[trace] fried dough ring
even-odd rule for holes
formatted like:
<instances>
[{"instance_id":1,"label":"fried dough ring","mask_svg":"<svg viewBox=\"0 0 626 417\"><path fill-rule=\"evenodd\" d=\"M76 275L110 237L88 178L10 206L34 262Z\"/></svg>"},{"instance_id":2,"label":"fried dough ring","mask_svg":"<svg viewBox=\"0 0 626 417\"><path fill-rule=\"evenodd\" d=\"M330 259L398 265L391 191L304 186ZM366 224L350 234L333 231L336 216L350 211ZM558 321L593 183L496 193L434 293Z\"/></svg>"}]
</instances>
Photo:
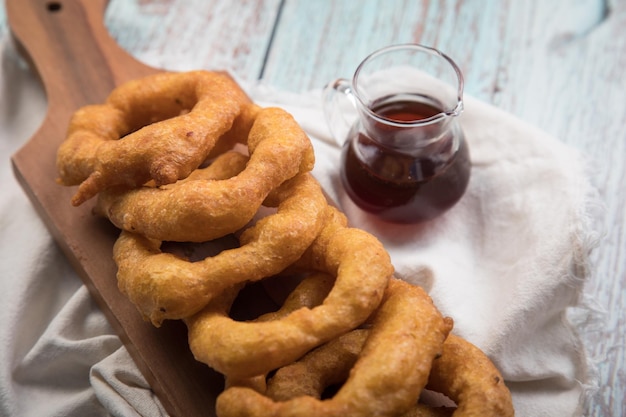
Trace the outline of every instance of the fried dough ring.
<instances>
[{"instance_id":1,"label":"fried dough ring","mask_svg":"<svg viewBox=\"0 0 626 417\"><path fill-rule=\"evenodd\" d=\"M278 273L299 258L319 234L324 224L325 211L328 206L318 182L307 172L296 176L271 193L265 201L266 206L277 207L277 212L260 220L252 227L245 230L240 237L241 247L225 250L216 255L197 262L191 262L160 250L161 241L147 238L141 235L123 231L113 247L114 259L118 267L118 287L156 327L165 319L181 319L196 313L224 290L240 282L258 280Z\"/></svg>"},{"instance_id":2,"label":"fried dough ring","mask_svg":"<svg viewBox=\"0 0 626 417\"><path fill-rule=\"evenodd\" d=\"M341 336L310 352L299 360L280 369L268 380L265 395L276 401L287 401L300 396L309 396L320 400L324 392L328 387L341 384L347 379L350 371L358 359L364 344L369 334L369 330L363 329L356 329Z\"/></svg>"},{"instance_id":3,"label":"fried dough ring","mask_svg":"<svg viewBox=\"0 0 626 417\"><path fill-rule=\"evenodd\" d=\"M467 341L451 333L444 343L441 356L434 360L426 389L442 393L455 402L457 407L434 407L424 404L416 404L407 412L400 417L461 417L484 416L510 417L514 415L511 396L498 370L483 352ZM347 377L353 365L357 360L364 342L368 336L370 330L360 329L346 334L309 353L300 360L278 370L266 384L265 395L276 401L286 401L305 395L319 399L327 387L342 383ZM257 392L263 388L257 387Z\"/></svg>"},{"instance_id":4,"label":"fried dough ring","mask_svg":"<svg viewBox=\"0 0 626 417\"><path fill-rule=\"evenodd\" d=\"M282 304L278 310L264 314L254 319L254 322L262 322L275 320L283 318L295 311L302 308L314 308L322 303L334 285L335 279L327 274L321 273L314 273L301 280L291 292L281 302ZM241 378L227 377L225 381L227 387L232 385L237 386L247 386L256 390L262 393L266 388L266 380L265 375L260 375L255 377ZM224 295L228 296L230 291L235 291L229 295L235 297L236 289L227 290ZM291 275L289 278L294 279Z\"/></svg>"},{"instance_id":5,"label":"fried dough ring","mask_svg":"<svg viewBox=\"0 0 626 417\"><path fill-rule=\"evenodd\" d=\"M276 401L287 401L300 396L308 396L322 400L323 393L330 387L339 386L345 382L349 375L352 368L358 359L365 341L369 335L369 329L355 329L310 352L298 361L279 369L267 382L259 383L258 378L240 382L259 392L264 392L266 396ZM415 404L408 413L403 413L401 417L451 417L456 408L448 407L433 407L423 404Z\"/></svg>"},{"instance_id":6,"label":"fried dough ring","mask_svg":"<svg viewBox=\"0 0 626 417\"><path fill-rule=\"evenodd\" d=\"M202 242L215 239L240 229L252 219L270 192L282 183L297 174L311 169L314 161L312 147L308 138L290 114L278 108L266 108L259 111L247 140L251 160L238 175L225 179L203 178L200 173L175 183L157 188L147 186L135 189L113 188L100 193L95 211L109 218L118 228L140 234L152 239L183 242Z\"/></svg>"},{"instance_id":7,"label":"fried dough ring","mask_svg":"<svg viewBox=\"0 0 626 417\"><path fill-rule=\"evenodd\" d=\"M441 356L434 360L426 388L445 395L456 403L458 407L434 407L424 404L417 404L400 417L460 417L483 416L513 417L514 413L511 396L499 371L482 351L461 337L449 334L443 345ZM265 395L276 401L287 401L300 396L306 395L319 398L327 386L343 383L360 354L361 348L369 333L367 329L359 329L346 334L311 352L300 360L278 370L267 383Z\"/></svg>"},{"instance_id":8,"label":"fried dough ring","mask_svg":"<svg viewBox=\"0 0 626 417\"><path fill-rule=\"evenodd\" d=\"M332 223L328 230L335 230L330 237L315 241L310 250L318 255L319 270L336 277L334 285L322 303L312 308L301 308L283 317L278 317L274 320L259 322L242 322L231 319L228 313L234 297L221 297L208 305L201 313L185 320L188 327L190 349L198 361L205 363L222 374L236 378L249 377L265 373L294 361L311 349L355 328L365 321L379 305L388 282L393 272L389 257L382 245L374 236L358 229L344 227L338 228ZM329 211L337 210L329 206Z\"/></svg>"},{"instance_id":9,"label":"fried dough ring","mask_svg":"<svg viewBox=\"0 0 626 417\"><path fill-rule=\"evenodd\" d=\"M305 308L311 309L321 304L328 295L334 286L335 280L332 276L319 272L314 272L301 280L294 290L289 293L278 310L273 312L267 313L260 316L253 321L258 322L263 322L281 319L287 316L298 309Z\"/></svg>"},{"instance_id":10,"label":"fried dough ring","mask_svg":"<svg viewBox=\"0 0 626 417\"><path fill-rule=\"evenodd\" d=\"M218 417L266 417L349 416L354 417L385 416L392 417L408 410L413 404L426 384L433 360L441 351L443 342L451 328L451 321L444 319L438 311L427 294L420 288L396 279L391 279L382 302L374 315L371 329L357 360L346 381L331 399L320 400L320 385L313 383L307 393L313 395L301 395L281 401L273 399L248 387L230 386L218 396L216 409Z\"/></svg>"},{"instance_id":11,"label":"fried dough ring","mask_svg":"<svg viewBox=\"0 0 626 417\"><path fill-rule=\"evenodd\" d=\"M72 199L72 204L78 206L101 191L114 185L139 186L151 179L158 185L169 184L187 176L205 160L220 137L228 132L236 119L241 125L236 130L244 130L254 118L258 109L234 80L224 73L205 71L194 71L181 73L162 73L127 82L114 89L103 104L86 106L78 110L71 119L66 139L59 148L57 154L57 166L60 183L64 185L79 185L77 192Z\"/></svg>"},{"instance_id":12,"label":"fried dough ring","mask_svg":"<svg viewBox=\"0 0 626 417\"><path fill-rule=\"evenodd\" d=\"M480 349L461 337L450 334L444 343L442 355L434 361L427 388L446 395L457 404L457 408L451 416L455 417L486 416L512 417L514 413L510 391L505 385L503 377L493 363Z\"/></svg>"}]
</instances>

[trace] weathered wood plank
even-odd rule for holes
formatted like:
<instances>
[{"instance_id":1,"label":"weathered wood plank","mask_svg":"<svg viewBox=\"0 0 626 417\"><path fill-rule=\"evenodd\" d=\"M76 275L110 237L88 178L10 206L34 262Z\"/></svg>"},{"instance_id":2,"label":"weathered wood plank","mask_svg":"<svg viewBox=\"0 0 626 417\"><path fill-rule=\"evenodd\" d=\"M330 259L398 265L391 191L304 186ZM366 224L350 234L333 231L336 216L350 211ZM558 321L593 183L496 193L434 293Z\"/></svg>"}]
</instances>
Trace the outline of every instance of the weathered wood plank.
<instances>
[{"instance_id":1,"label":"weathered wood plank","mask_svg":"<svg viewBox=\"0 0 626 417\"><path fill-rule=\"evenodd\" d=\"M215 0L184 1L176 0L135 1L113 0L109 4L106 15L106 24L116 41L138 59L152 66L169 70L214 69L226 70L244 80L255 81L259 76L263 67L265 54L270 42L274 24L281 0L266 0L239 2Z\"/></svg>"},{"instance_id":2,"label":"weathered wood plank","mask_svg":"<svg viewBox=\"0 0 626 417\"><path fill-rule=\"evenodd\" d=\"M623 129L626 124L626 79L622 70L626 56L626 39L623 34L626 12L623 2L606 11L603 2L587 1L573 5L572 2L543 2L534 10L511 10L511 19L530 13L535 17L517 29L521 50L501 64L506 69L507 81L494 101L498 104L582 151L589 158L591 181L597 188L605 205L605 215L596 219L597 228L606 235L592 255L593 274L587 283L586 295L607 311L601 329L591 329L583 336L589 353L599 365L599 391L589 407L589 416L623 415L626 411L623 394L626 390L626 377L624 373L626 358L624 354L626 317L623 307L626 301L626 259L626 234L624 228L626 221L626 197L622 183L626 175L626 134ZM522 2L516 2L514 7L523 7Z\"/></svg>"}]
</instances>

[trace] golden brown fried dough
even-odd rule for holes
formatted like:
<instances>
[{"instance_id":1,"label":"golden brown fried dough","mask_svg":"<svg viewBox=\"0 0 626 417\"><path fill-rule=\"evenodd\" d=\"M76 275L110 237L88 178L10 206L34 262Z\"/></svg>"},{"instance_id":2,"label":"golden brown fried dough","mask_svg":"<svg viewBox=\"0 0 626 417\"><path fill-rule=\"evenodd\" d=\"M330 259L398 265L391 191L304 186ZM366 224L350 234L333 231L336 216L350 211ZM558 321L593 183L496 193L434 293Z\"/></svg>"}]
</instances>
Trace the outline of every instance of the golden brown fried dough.
<instances>
[{"instance_id":1,"label":"golden brown fried dough","mask_svg":"<svg viewBox=\"0 0 626 417\"><path fill-rule=\"evenodd\" d=\"M353 340L335 340L319 348L321 352L313 351L299 362L315 361L337 350L337 344L351 343L354 351L363 343L363 347L345 382L332 398L320 401L322 384L314 382L305 382L306 387L301 391L295 389L292 397L283 394L282 400L276 400L252 388L231 385L218 397L216 409L218 417L311 416L382 416L393 417L407 411L416 401L427 382L433 360L441 351L443 343L451 328L451 321L444 319L425 292L419 288L393 278L389 283L383 300L372 321L372 325L365 342L359 332L352 336ZM318 368L328 376L332 367L327 364ZM299 377L303 375L296 371L298 375L292 382L297 385L302 381ZM283 378L279 369L274 378ZM269 385L279 384L270 380ZM272 388L275 397L277 389ZM312 378L321 377L313 374ZM339 346L339 350L346 348Z\"/></svg>"},{"instance_id":2,"label":"golden brown fried dough","mask_svg":"<svg viewBox=\"0 0 626 417\"><path fill-rule=\"evenodd\" d=\"M243 127L250 125L249 120L241 120L255 117L257 108L238 85L227 74L207 71L196 71L180 73L161 73L125 83L112 91L104 104L86 106L78 110L71 119L66 139L57 151L57 166L60 183L64 185L80 185L72 201L72 205L80 205L101 191L114 185L139 186L151 179L158 185L169 184L186 177L205 160L220 137L229 131L237 118Z\"/></svg>"},{"instance_id":3,"label":"golden brown fried dough","mask_svg":"<svg viewBox=\"0 0 626 417\"><path fill-rule=\"evenodd\" d=\"M320 271L336 277L333 287L321 304L311 308L301 308L281 317L260 322L238 322L230 318L228 314L233 298L222 297L209 304L202 312L185 320L189 330L189 345L196 359L207 364L223 374L237 378L249 377L265 373L294 361L311 349L355 328L365 321L378 306L393 271L388 255L378 240L371 235L357 229L344 227L337 229L334 224L328 226L335 231L319 248L320 241L313 242L311 250L319 254ZM337 210L329 207L330 211Z\"/></svg>"},{"instance_id":4,"label":"golden brown fried dough","mask_svg":"<svg viewBox=\"0 0 626 417\"><path fill-rule=\"evenodd\" d=\"M197 262L191 262L160 250L161 241L147 238L141 235L123 231L114 246L114 259L118 267L118 285L144 316L158 326L165 319L181 319L195 314L226 289L240 282L259 280L280 272L299 258L319 234L322 228L327 204L318 184L309 173L296 176L268 195L268 205L277 204L277 212L260 220L252 227L245 230L241 236L241 247L225 250L216 255Z\"/></svg>"},{"instance_id":5,"label":"golden brown fried dough","mask_svg":"<svg viewBox=\"0 0 626 417\"><path fill-rule=\"evenodd\" d=\"M110 219L117 227L152 239L183 242L202 242L212 240L241 229L253 218L268 195L281 184L301 172L310 171L314 162L313 152L309 139L292 117L282 109L268 108L259 111L247 139L250 155L249 161L242 170L238 165L233 168L240 170L219 180L208 168L206 176L194 170L190 178L157 188L148 186L132 189L116 188L104 191L100 194L96 211Z\"/></svg>"},{"instance_id":6,"label":"golden brown fried dough","mask_svg":"<svg viewBox=\"0 0 626 417\"><path fill-rule=\"evenodd\" d=\"M510 392L504 383L504 379L498 370L485 354L478 348L464 339L451 334L444 344L443 351L441 357L435 360L428 384L428 389L442 393L452 399L457 405L457 410L453 413L453 417L472 417L477 416L512 417L514 413Z\"/></svg>"}]
</instances>

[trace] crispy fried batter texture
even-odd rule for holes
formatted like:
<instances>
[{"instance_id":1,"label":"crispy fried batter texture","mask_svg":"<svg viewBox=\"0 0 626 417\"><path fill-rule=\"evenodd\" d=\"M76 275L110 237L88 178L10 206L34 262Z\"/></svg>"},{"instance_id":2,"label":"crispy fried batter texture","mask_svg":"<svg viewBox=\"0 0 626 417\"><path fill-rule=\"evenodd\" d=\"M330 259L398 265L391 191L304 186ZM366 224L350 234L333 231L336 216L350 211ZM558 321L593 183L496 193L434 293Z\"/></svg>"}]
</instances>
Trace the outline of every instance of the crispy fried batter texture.
<instances>
[{"instance_id":1,"label":"crispy fried batter texture","mask_svg":"<svg viewBox=\"0 0 626 417\"><path fill-rule=\"evenodd\" d=\"M58 181L64 185L80 185L72 201L72 205L79 205L103 190L115 185L139 186L151 179L158 185L172 183L187 176L205 160L220 137L230 131L236 119L240 124L235 130L245 130L250 125L258 110L237 83L224 73L205 71L195 71L180 73L161 73L125 83L113 90L104 104L86 106L78 110L71 119L66 138L57 151Z\"/></svg>"},{"instance_id":2,"label":"crispy fried batter texture","mask_svg":"<svg viewBox=\"0 0 626 417\"><path fill-rule=\"evenodd\" d=\"M197 262L191 262L160 250L161 241L147 238L141 235L123 231L114 246L114 259L118 267L118 287L137 307L141 313L158 327L164 319L181 319L195 314L226 289L240 282L258 280L278 273L298 259L319 234L324 224L327 203L319 185L309 173L298 175L270 193L266 202L270 206L277 206L277 212L260 220L252 227L246 229L240 238L241 247L225 250L216 255Z\"/></svg>"},{"instance_id":3,"label":"crispy fried batter texture","mask_svg":"<svg viewBox=\"0 0 626 417\"><path fill-rule=\"evenodd\" d=\"M309 139L290 114L278 108L265 108L260 110L246 140L251 158L243 169L219 179L208 170L206 176L199 169L186 179L157 188L148 186L131 189L116 187L100 193L96 210L100 214L106 216L120 229L140 234L152 239L183 242L202 242L212 240L241 229L252 219L270 192L287 180L302 172L307 172L312 168L314 161L313 151ZM236 168L240 166L238 160Z\"/></svg>"},{"instance_id":4,"label":"crispy fried batter texture","mask_svg":"<svg viewBox=\"0 0 626 417\"><path fill-rule=\"evenodd\" d=\"M420 403L419 403L412 407L409 412L403 414L398 417L452 417L452 416L456 409L455 407L444 407L446 406L434 407ZM489 417L486 415L482 415L482 414L475 417Z\"/></svg>"},{"instance_id":5,"label":"crispy fried batter texture","mask_svg":"<svg viewBox=\"0 0 626 417\"><path fill-rule=\"evenodd\" d=\"M334 285L335 279L328 274L320 273L314 273L300 280L293 276L287 277L291 280L295 280L298 284L285 298L280 300L280 307L278 310L263 314L252 321L256 322L261 322L275 320L285 317L294 311L303 308L314 308L322 303ZM225 379L226 386L246 386L262 392L266 389L266 379L265 375L259 375L255 377L236 377L230 376Z\"/></svg>"},{"instance_id":6,"label":"crispy fried batter texture","mask_svg":"<svg viewBox=\"0 0 626 417\"><path fill-rule=\"evenodd\" d=\"M428 384L428 389L442 393L452 399L457 405L457 409L452 415L456 417L487 416L510 417L514 416L514 411L510 392L504 383L504 379L498 370L484 352L463 338L451 334L446 340L441 357L435 360Z\"/></svg>"},{"instance_id":7,"label":"crispy fried batter texture","mask_svg":"<svg viewBox=\"0 0 626 417\"><path fill-rule=\"evenodd\" d=\"M373 317L371 329L364 333L360 330L334 340L308 354L294 364L284 373L280 368L269 382L267 392L259 392L248 386L239 387L231 384L218 398L216 408L218 417L307 416L396 416L408 410L416 401L427 382L432 363L435 357L441 353L442 345L451 328L451 321L444 319L433 304L429 296L420 288L395 279L391 279L381 304ZM350 345L347 354L349 360L357 350L358 356L343 385L331 399L320 400L325 383L333 382L345 372L334 373L333 363L324 363L319 360L340 350L345 353L345 345ZM284 388L285 384L301 384L305 375L325 382L305 380L301 388ZM284 395L278 395L276 391L283 391ZM291 389L291 395L284 392Z\"/></svg>"},{"instance_id":8,"label":"crispy fried batter texture","mask_svg":"<svg viewBox=\"0 0 626 417\"><path fill-rule=\"evenodd\" d=\"M341 336L310 352L301 359L291 364L277 370L267 383L266 396L276 401L287 401L300 396L309 396L321 400L325 391L331 386L339 386L345 382L349 375L350 371L356 362L369 333L367 329L356 329Z\"/></svg>"},{"instance_id":9,"label":"crispy fried batter texture","mask_svg":"<svg viewBox=\"0 0 626 417\"><path fill-rule=\"evenodd\" d=\"M302 308L306 308L311 309L321 304L331 291L335 283L335 278L327 274L320 272L314 272L301 280L293 291L290 292L282 303L279 309L273 312L263 314L253 321L260 322L276 320L283 318L295 311Z\"/></svg>"},{"instance_id":10,"label":"crispy fried batter texture","mask_svg":"<svg viewBox=\"0 0 626 417\"><path fill-rule=\"evenodd\" d=\"M139 188L113 187L103 191L99 194L95 212L100 215L108 217L118 228L159 240L195 242L204 242L224 236L237 230L244 226L254 214L248 218L245 214L240 217L241 221L236 224L212 221L216 216L212 210L221 201L201 198L201 189L220 180L224 181L242 172L249 160L247 156L235 151L230 151L218 156L208 167L195 170L188 177L170 185L163 186L158 188L146 185Z\"/></svg>"},{"instance_id":11,"label":"crispy fried batter texture","mask_svg":"<svg viewBox=\"0 0 626 417\"><path fill-rule=\"evenodd\" d=\"M265 373L294 361L311 349L355 328L365 321L379 305L388 282L394 271L388 255L378 240L371 235L357 229L345 227L337 228L335 224L329 224L328 229L335 231L325 239L315 240L310 249L319 259L316 265L320 271L336 277L332 288L322 303L312 308L304 307L291 312L285 316L259 322L238 322L229 317L228 313L234 297L221 297L208 305L201 313L185 320L189 330L189 345L197 360L205 363L225 375L237 378L248 377ZM328 211L337 211L329 206Z\"/></svg>"}]
</instances>

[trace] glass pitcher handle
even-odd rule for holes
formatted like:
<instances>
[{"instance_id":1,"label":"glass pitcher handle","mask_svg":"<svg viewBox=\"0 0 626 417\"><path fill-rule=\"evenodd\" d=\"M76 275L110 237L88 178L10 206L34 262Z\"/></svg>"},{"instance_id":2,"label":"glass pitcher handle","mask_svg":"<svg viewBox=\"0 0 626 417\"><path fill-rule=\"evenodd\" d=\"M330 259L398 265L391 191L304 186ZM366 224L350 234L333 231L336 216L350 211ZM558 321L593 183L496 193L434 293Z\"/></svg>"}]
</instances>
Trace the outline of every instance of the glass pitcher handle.
<instances>
[{"instance_id":1,"label":"glass pitcher handle","mask_svg":"<svg viewBox=\"0 0 626 417\"><path fill-rule=\"evenodd\" d=\"M358 121L357 100L353 93L350 81L346 79L337 79L326 86L323 93L324 102L323 107L324 115L331 134L338 145L342 146L346 139L351 128Z\"/></svg>"}]
</instances>

